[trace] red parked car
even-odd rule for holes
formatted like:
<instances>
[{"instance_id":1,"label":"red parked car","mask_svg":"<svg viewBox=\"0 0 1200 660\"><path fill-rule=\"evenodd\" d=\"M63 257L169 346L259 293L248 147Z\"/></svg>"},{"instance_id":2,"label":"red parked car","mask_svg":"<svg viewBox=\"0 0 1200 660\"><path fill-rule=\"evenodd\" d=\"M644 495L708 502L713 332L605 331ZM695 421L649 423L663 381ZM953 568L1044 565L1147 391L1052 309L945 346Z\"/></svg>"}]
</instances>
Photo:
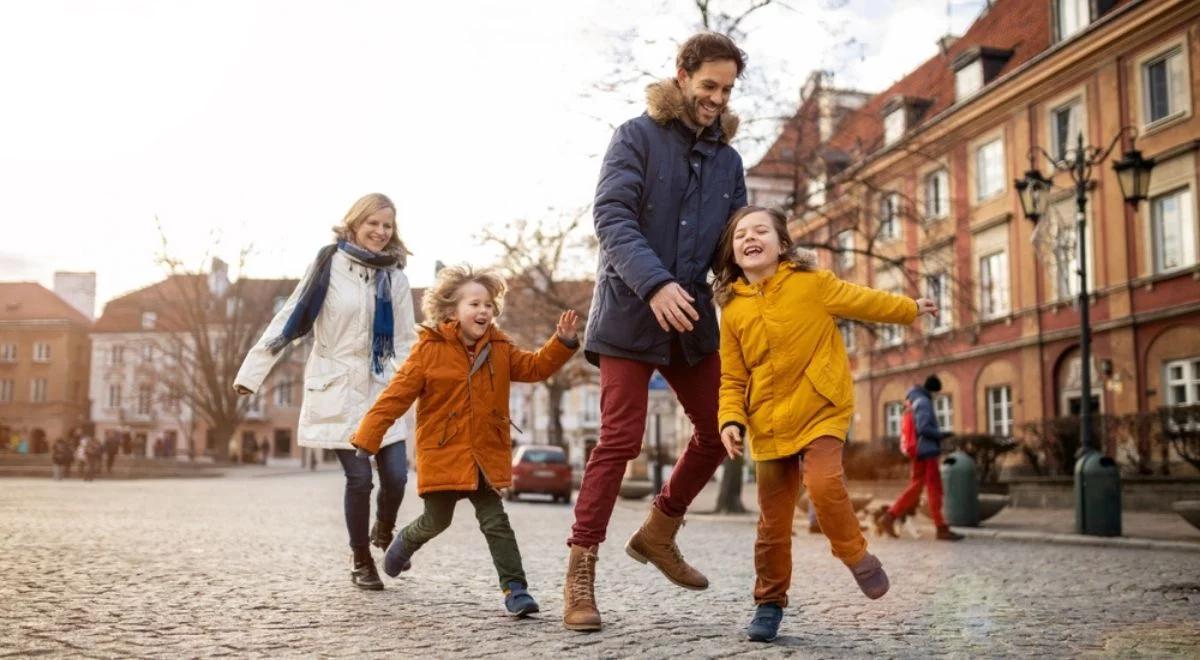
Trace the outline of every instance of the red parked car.
<instances>
[{"instance_id":1,"label":"red parked car","mask_svg":"<svg viewBox=\"0 0 1200 660\"><path fill-rule=\"evenodd\" d=\"M535 493L551 495L555 501L570 502L572 489L572 472L564 450L555 446L521 445L516 448L512 466L513 480L507 497L513 501L522 493Z\"/></svg>"}]
</instances>

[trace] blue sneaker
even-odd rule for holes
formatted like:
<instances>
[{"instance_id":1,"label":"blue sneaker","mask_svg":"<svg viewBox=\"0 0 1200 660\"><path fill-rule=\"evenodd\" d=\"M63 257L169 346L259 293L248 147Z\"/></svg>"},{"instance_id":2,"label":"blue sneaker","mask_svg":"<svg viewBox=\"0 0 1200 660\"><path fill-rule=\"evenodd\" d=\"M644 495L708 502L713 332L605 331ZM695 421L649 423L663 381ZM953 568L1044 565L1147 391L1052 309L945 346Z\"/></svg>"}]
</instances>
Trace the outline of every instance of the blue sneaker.
<instances>
[{"instance_id":1,"label":"blue sneaker","mask_svg":"<svg viewBox=\"0 0 1200 660\"><path fill-rule=\"evenodd\" d=\"M539 612L539 607L535 600L528 592L526 586L517 581L513 581L508 583L507 587L504 591L505 597L505 606L509 614L518 618L523 618L531 614Z\"/></svg>"},{"instance_id":2,"label":"blue sneaker","mask_svg":"<svg viewBox=\"0 0 1200 660\"><path fill-rule=\"evenodd\" d=\"M774 641L778 635L778 630L783 617L783 611L780 605L773 603L758 605L754 617L746 629L747 636L750 641L769 642Z\"/></svg>"},{"instance_id":3,"label":"blue sneaker","mask_svg":"<svg viewBox=\"0 0 1200 660\"><path fill-rule=\"evenodd\" d=\"M400 573L411 569L410 555L405 548L402 534L397 534L388 547L384 559L384 571L388 576L396 578Z\"/></svg>"}]
</instances>

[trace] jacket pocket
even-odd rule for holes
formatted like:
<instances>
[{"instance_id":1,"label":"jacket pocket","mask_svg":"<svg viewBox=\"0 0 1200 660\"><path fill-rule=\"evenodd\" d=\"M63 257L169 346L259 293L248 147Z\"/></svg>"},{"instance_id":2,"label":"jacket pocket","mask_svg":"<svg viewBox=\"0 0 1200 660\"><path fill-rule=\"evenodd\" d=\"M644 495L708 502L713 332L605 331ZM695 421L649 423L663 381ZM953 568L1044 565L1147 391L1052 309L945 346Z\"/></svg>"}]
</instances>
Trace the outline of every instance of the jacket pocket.
<instances>
[{"instance_id":1,"label":"jacket pocket","mask_svg":"<svg viewBox=\"0 0 1200 660\"><path fill-rule=\"evenodd\" d=\"M844 370L838 370L827 356L822 356L814 359L806 369L805 374L809 379L818 393L833 404L840 407L849 403L849 396L845 380L847 375Z\"/></svg>"},{"instance_id":2,"label":"jacket pocket","mask_svg":"<svg viewBox=\"0 0 1200 660\"><path fill-rule=\"evenodd\" d=\"M459 426L458 423L458 411L451 411L441 426L440 432L429 439L434 449L444 447L457 434Z\"/></svg>"},{"instance_id":3,"label":"jacket pocket","mask_svg":"<svg viewBox=\"0 0 1200 660\"><path fill-rule=\"evenodd\" d=\"M304 383L304 396L305 420L311 422L318 422L339 421L345 419L346 397L348 375L345 371L325 374L306 376Z\"/></svg>"},{"instance_id":4,"label":"jacket pocket","mask_svg":"<svg viewBox=\"0 0 1200 660\"><path fill-rule=\"evenodd\" d=\"M508 416L495 411L492 412L491 419L492 426L495 430L495 438L498 443L507 448L511 447L511 421Z\"/></svg>"}]
</instances>

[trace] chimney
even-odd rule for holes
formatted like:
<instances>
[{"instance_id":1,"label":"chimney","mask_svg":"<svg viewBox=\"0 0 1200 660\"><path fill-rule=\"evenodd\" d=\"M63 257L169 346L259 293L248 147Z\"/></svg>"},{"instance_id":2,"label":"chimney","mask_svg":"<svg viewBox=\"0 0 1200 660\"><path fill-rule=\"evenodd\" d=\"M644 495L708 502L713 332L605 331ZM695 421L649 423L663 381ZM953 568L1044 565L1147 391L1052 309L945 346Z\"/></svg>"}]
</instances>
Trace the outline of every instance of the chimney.
<instances>
[{"instance_id":1,"label":"chimney","mask_svg":"<svg viewBox=\"0 0 1200 660\"><path fill-rule=\"evenodd\" d=\"M53 288L55 294L67 302L90 320L94 321L96 274L92 272L55 272Z\"/></svg>"},{"instance_id":2,"label":"chimney","mask_svg":"<svg viewBox=\"0 0 1200 660\"><path fill-rule=\"evenodd\" d=\"M949 34L945 34L936 41L940 52L945 57L948 53L950 48L957 42L959 38L957 35Z\"/></svg>"}]
</instances>

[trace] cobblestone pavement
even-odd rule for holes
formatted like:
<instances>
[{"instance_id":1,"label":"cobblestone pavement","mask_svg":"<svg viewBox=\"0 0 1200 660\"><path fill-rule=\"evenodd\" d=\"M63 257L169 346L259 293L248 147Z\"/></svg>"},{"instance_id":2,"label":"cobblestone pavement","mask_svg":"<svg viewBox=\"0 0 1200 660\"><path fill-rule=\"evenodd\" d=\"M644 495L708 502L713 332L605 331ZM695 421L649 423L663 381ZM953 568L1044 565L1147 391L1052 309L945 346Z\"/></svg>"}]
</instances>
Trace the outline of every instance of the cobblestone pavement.
<instances>
[{"instance_id":1,"label":"cobblestone pavement","mask_svg":"<svg viewBox=\"0 0 1200 660\"><path fill-rule=\"evenodd\" d=\"M0 657L46 655L99 657L258 656L597 656L716 657L736 654L809 657L1031 655L1200 656L1200 554L971 540L953 544L908 539L871 541L893 579L892 592L878 602L860 596L846 570L830 556L824 538L802 533L795 544L796 576L782 635L774 646L745 642L741 630L751 614L753 519L693 516L680 535L684 552L713 582L708 592L692 593L671 586L652 569L626 558L620 546L644 516L646 503L619 502L607 544L601 548L598 596L605 619L604 632L589 634L566 632L559 623L569 512L565 506L533 501L508 505L543 614L523 622L505 618L487 552L468 504L461 502L452 528L417 555L413 570L380 592L360 592L350 585L341 510L341 476L333 471L273 477L85 483L14 479L0 481ZM410 492L400 519L413 518L421 504Z\"/></svg>"}]
</instances>

